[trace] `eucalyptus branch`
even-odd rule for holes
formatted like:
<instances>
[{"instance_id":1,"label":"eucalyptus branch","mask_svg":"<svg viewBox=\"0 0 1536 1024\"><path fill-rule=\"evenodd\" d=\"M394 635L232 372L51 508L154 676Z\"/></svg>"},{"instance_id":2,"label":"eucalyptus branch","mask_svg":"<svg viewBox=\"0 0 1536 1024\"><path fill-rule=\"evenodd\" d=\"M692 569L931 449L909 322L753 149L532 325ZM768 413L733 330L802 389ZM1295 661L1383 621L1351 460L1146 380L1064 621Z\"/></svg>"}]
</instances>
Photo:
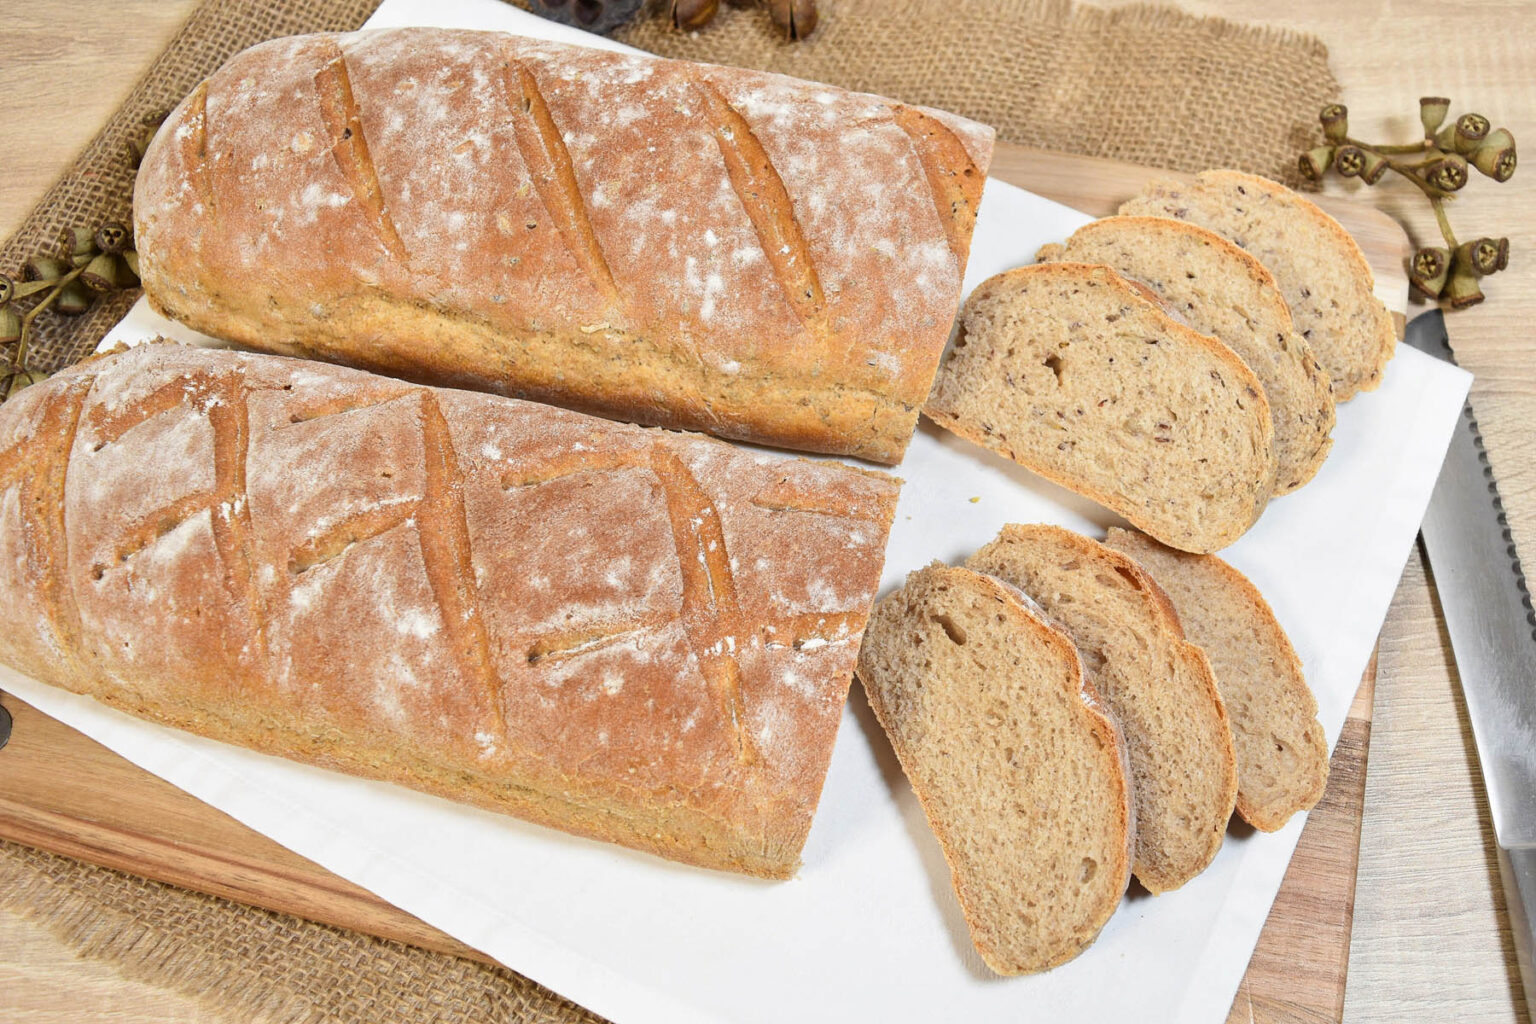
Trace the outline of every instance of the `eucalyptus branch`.
<instances>
[{"instance_id":1,"label":"eucalyptus branch","mask_svg":"<svg viewBox=\"0 0 1536 1024\"><path fill-rule=\"evenodd\" d=\"M1300 156L1299 169L1304 177L1320 182L1330 169L1344 177L1357 177L1367 185L1374 185L1390 170L1411 182L1427 197L1446 245L1420 248L1410 262L1410 281L1425 297L1442 299L1453 308L1464 308L1483 300L1479 279L1508 267L1508 238L1479 238L1470 243L1459 244L1444 207L1468 182L1472 168L1499 183L1511 179L1517 164L1514 136L1506 129L1492 129L1488 119L1477 113L1462 114L1451 126L1444 126L1451 101L1440 96L1420 99L1420 118L1425 132L1422 142L1411 144L1373 144L1348 136L1347 108L1340 104L1329 104L1319 115L1326 143Z\"/></svg>"}]
</instances>

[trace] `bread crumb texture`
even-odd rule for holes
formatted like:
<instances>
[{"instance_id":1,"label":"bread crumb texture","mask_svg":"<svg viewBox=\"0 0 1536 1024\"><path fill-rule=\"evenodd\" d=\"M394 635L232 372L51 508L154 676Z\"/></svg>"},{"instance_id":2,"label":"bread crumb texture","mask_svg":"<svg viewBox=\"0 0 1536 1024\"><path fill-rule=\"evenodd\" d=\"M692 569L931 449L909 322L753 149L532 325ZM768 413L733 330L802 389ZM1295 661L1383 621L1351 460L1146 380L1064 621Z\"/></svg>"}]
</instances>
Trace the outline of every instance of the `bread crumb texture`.
<instances>
[{"instance_id":1,"label":"bread crumb texture","mask_svg":"<svg viewBox=\"0 0 1536 1024\"><path fill-rule=\"evenodd\" d=\"M1118 905L1129 878L1131 815L1119 733L1090 699L1072 643L1025 606L1007 586L980 573L936 564L910 575L905 586L875 607L859 659L858 675L941 844L977 950L992 970L1005 975L1040 971L1072 959L1090 944Z\"/></svg>"}]
</instances>

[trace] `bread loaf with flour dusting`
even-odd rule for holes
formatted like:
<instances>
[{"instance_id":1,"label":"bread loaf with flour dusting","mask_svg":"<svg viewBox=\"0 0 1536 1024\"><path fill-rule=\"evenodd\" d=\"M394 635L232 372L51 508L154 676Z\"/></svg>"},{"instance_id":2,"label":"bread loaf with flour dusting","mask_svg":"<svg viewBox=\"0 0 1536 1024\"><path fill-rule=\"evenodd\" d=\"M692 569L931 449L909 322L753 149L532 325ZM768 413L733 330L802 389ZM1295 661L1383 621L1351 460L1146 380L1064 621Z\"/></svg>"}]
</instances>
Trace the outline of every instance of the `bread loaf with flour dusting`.
<instances>
[{"instance_id":1,"label":"bread loaf with flour dusting","mask_svg":"<svg viewBox=\"0 0 1536 1024\"><path fill-rule=\"evenodd\" d=\"M649 424L701 430L724 437L895 462L905 449L953 321L994 135L989 128L940 112L766 73L598 51L490 32L402 29L278 39L242 52L193 91L170 117L145 156L134 195L137 244L145 291L155 308L201 331L263 350L306 355L414 379L484 389Z\"/></svg>"},{"instance_id":2,"label":"bread loaf with flour dusting","mask_svg":"<svg viewBox=\"0 0 1536 1024\"><path fill-rule=\"evenodd\" d=\"M639 428L494 396L429 388L311 362L156 344L85 362L28 389L0 408L0 605L18 612L0 638L0 663L164 724L255 749L407 786L695 864L775 877L793 872L817 803L866 617L878 580L898 486L892 478L832 464L758 454L696 436Z\"/></svg>"}]
</instances>

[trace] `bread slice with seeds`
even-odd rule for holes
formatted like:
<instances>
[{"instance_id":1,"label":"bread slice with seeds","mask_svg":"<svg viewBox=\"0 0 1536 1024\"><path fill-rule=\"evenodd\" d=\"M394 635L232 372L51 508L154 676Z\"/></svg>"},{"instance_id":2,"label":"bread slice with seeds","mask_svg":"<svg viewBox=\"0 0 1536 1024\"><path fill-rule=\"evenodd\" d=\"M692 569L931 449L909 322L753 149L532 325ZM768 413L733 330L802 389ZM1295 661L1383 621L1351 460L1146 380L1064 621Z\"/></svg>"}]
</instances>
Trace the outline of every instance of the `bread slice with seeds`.
<instances>
[{"instance_id":1,"label":"bread slice with seeds","mask_svg":"<svg viewBox=\"0 0 1536 1024\"><path fill-rule=\"evenodd\" d=\"M1106 544L1131 556L1170 595L1189 639L1206 649L1229 714L1238 762L1237 812L1250 824L1266 832L1280 829L1294 813L1313 807L1324 792L1330 767L1326 737L1317 716L1318 708L1291 643L1264 598L1246 577L1217 556L1197 556L1173 550L1143 535L1115 528L1110 530Z\"/></svg>"},{"instance_id":2,"label":"bread slice with seeds","mask_svg":"<svg viewBox=\"0 0 1536 1024\"><path fill-rule=\"evenodd\" d=\"M1071 641L1025 605L1025 599L1006 584L978 572L936 564L910 574L904 587L878 604L867 627L857 667L858 676L941 845L975 946L987 965L1004 976L1035 972L1067 962L1088 947L1116 909L1128 884L1133 823L1120 736L1083 679L1082 667Z\"/></svg>"},{"instance_id":3,"label":"bread slice with seeds","mask_svg":"<svg viewBox=\"0 0 1536 1024\"><path fill-rule=\"evenodd\" d=\"M1193 182L1159 181L1148 183L1140 196L1121 205L1121 215L1166 217L1195 223L1227 238L1259 259L1274 277L1288 303L1296 331L1309 342L1331 379L1336 401L1345 401L1360 391L1376 389L1396 346L1396 332L1390 313L1374 293L1374 276L1357 243L1334 219L1301 195L1268 179L1230 170L1210 170L1197 175Z\"/></svg>"},{"instance_id":4,"label":"bread slice with seeds","mask_svg":"<svg viewBox=\"0 0 1536 1024\"><path fill-rule=\"evenodd\" d=\"M1123 276L1147 287L1180 319L1201 333L1216 337L1235 352L1260 379L1271 408L1278 470L1276 495L1290 492L1314 477L1330 447L1335 411L1330 380L1306 340L1294 332L1289 309L1271 274L1257 259L1221 236L1196 225L1166 218L1118 216L1097 220L1077 230L1065 244L1044 247L1036 258L1044 262L1065 260L1106 265Z\"/></svg>"},{"instance_id":5,"label":"bread slice with seeds","mask_svg":"<svg viewBox=\"0 0 1536 1024\"><path fill-rule=\"evenodd\" d=\"M1090 685L1101 696L1124 735L1132 779L1136 828L1133 872L1153 894L1178 888L1207 867L1221 846L1237 793L1237 774L1232 733L1205 652L1185 640L1171 602L1130 558L1086 537L1054 525L1006 525L996 539L967 560L967 567L1002 579L1027 593L1076 645Z\"/></svg>"},{"instance_id":6,"label":"bread slice with seeds","mask_svg":"<svg viewBox=\"0 0 1536 1024\"><path fill-rule=\"evenodd\" d=\"M1254 523L1270 498L1276 471L1270 410L1258 378L1228 347L1175 321L1135 286L1105 267L1065 262L1018 267L987 280L974 291L963 308L959 335L943 363L924 412L936 423L1118 512L1140 528L1181 549L1206 552L1231 544Z\"/></svg>"}]
</instances>

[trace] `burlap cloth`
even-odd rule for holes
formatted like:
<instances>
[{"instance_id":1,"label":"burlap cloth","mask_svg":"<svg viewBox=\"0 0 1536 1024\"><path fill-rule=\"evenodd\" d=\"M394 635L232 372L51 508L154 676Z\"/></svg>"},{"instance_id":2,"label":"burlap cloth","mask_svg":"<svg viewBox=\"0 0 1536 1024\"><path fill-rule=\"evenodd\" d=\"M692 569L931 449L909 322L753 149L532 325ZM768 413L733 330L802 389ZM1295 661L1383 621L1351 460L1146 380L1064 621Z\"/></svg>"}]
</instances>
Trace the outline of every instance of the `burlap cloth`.
<instances>
[{"instance_id":1,"label":"burlap cloth","mask_svg":"<svg viewBox=\"0 0 1536 1024\"><path fill-rule=\"evenodd\" d=\"M822 25L810 41L790 45L775 36L765 14L726 8L707 30L690 36L674 34L656 12L619 34L627 42L666 55L769 69L950 109L997 126L1002 139L1031 146L1187 170L1230 165L1294 182L1294 158L1315 136L1315 112L1339 92L1320 41L1293 33L1194 17L1169 8L1138 6L1105 11L1058 0L822 0ZM300 1024L387 1022L592 1021L598 1018L512 972L263 911L0 841L0 906L41 920L84 955L112 962L127 975L201 997L228 1019ZM0 251L0 268L14 268L34 252L53 250L66 227L129 219L132 174L125 148L148 114L167 110L230 55L262 39L299 32L356 28L378 0L208 0L198 8L125 103ZM75 320L46 316L30 364L48 371L84 356L125 312L137 295L123 293Z\"/></svg>"}]
</instances>

